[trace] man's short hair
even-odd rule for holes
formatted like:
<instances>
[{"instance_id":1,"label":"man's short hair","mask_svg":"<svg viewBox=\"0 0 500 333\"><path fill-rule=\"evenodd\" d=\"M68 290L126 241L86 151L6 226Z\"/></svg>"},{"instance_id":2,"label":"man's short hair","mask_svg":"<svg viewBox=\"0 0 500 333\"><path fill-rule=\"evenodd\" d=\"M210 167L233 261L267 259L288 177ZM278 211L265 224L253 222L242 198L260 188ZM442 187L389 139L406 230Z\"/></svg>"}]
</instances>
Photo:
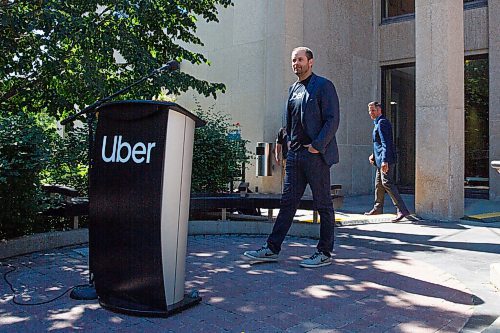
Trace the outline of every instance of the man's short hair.
<instances>
[{"instance_id":1,"label":"man's short hair","mask_svg":"<svg viewBox=\"0 0 500 333\"><path fill-rule=\"evenodd\" d=\"M307 59L309 60L313 59L313 54L312 50L307 47L296 47L292 52L292 53L298 51L305 51Z\"/></svg>"},{"instance_id":2,"label":"man's short hair","mask_svg":"<svg viewBox=\"0 0 500 333\"><path fill-rule=\"evenodd\" d=\"M373 106L377 108L382 108L382 106L380 102L376 101L371 101L373 102L368 103L368 107Z\"/></svg>"}]
</instances>

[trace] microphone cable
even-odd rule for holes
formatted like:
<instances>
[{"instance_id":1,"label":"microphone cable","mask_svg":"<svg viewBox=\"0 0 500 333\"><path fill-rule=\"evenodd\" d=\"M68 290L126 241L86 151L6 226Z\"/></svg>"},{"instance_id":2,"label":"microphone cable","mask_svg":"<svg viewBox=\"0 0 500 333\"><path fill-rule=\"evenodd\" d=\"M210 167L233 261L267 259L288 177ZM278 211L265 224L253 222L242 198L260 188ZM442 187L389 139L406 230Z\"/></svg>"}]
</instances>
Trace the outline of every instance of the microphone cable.
<instances>
[{"instance_id":1,"label":"microphone cable","mask_svg":"<svg viewBox=\"0 0 500 333\"><path fill-rule=\"evenodd\" d=\"M10 264L6 264L0 263L0 265L6 267L10 268L10 270L4 273L3 274L3 278L11 290L13 295L12 302L17 305L24 306L36 306L45 304L58 300L69 292L78 287L83 287L87 285L79 285L68 288L68 289L58 296L54 298L42 302L30 303L17 301L16 298L18 295L11 282L7 279L7 275L13 272L17 269L16 267Z\"/></svg>"}]
</instances>

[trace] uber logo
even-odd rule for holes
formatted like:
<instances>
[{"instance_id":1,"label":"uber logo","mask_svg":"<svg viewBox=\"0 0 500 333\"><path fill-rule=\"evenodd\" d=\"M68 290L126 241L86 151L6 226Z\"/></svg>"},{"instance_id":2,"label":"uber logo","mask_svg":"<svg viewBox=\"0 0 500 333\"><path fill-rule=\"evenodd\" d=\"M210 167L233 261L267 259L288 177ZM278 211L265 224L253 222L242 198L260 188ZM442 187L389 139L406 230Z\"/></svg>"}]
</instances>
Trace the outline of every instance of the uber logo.
<instances>
[{"instance_id":1,"label":"uber logo","mask_svg":"<svg viewBox=\"0 0 500 333\"><path fill-rule=\"evenodd\" d=\"M145 162L146 163L150 163L151 154L151 150L157 145L153 142L148 142L146 147L146 144L141 142L136 143L133 147L128 142L122 141L122 136L120 135L118 136L114 136L112 149L112 153L108 158L106 155L106 150L107 136L103 136L102 151L102 158L104 162L108 163L112 162L121 163L126 163L132 158L133 162L139 164Z\"/></svg>"}]
</instances>

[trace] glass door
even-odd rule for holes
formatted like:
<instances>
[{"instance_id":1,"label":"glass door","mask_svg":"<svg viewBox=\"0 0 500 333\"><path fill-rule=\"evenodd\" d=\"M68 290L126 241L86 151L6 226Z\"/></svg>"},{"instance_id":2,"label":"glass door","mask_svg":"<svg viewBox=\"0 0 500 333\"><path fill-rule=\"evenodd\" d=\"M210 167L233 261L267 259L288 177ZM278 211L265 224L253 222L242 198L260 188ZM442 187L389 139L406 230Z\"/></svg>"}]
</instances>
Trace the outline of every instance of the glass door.
<instances>
[{"instance_id":1,"label":"glass door","mask_svg":"<svg viewBox=\"0 0 500 333\"><path fill-rule=\"evenodd\" d=\"M489 79L488 58L484 57L477 58L467 58L465 61L464 71L465 85L465 162L465 192L467 197L488 198L489 180Z\"/></svg>"},{"instance_id":2,"label":"glass door","mask_svg":"<svg viewBox=\"0 0 500 333\"><path fill-rule=\"evenodd\" d=\"M393 132L397 155L397 159L395 180L401 192L406 193L413 193L415 186L415 103L415 67L412 63L406 66L385 68L382 69L383 89L383 104L385 108L385 115L391 122L393 126Z\"/></svg>"}]
</instances>

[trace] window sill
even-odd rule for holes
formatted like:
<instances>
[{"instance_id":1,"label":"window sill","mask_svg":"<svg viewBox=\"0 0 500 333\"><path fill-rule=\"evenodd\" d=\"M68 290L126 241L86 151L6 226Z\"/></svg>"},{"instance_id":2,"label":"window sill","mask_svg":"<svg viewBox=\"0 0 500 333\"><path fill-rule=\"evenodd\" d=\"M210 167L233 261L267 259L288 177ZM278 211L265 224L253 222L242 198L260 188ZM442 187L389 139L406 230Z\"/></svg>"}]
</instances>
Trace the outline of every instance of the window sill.
<instances>
[{"instance_id":1,"label":"window sill","mask_svg":"<svg viewBox=\"0 0 500 333\"><path fill-rule=\"evenodd\" d=\"M382 25L397 23L401 22L410 21L415 19L415 14L413 13L409 14L407 14L391 17L383 18L381 24Z\"/></svg>"}]
</instances>

